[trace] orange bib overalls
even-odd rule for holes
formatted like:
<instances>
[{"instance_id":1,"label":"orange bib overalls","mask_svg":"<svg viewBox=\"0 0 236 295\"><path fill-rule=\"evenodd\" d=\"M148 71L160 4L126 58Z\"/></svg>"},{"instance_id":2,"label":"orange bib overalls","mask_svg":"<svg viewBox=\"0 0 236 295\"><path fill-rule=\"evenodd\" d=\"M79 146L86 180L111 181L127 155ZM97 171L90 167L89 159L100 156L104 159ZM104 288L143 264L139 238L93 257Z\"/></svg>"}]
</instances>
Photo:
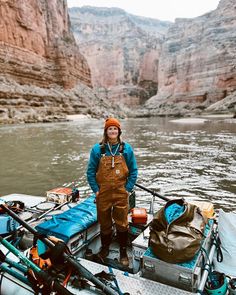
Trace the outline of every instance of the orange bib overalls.
<instances>
[{"instance_id":1,"label":"orange bib overalls","mask_svg":"<svg viewBox=\"0 0 236 295\"><path fill-rule=\"evenodd\" d=\"M96 200L97 207L98 221L100 223L101 233L105 235L111 234L112 230L112 224L114 219L117 231L124 232L122 231L127 231L128 225L128 194L125 188L126 183L129 171L124 158L123 155L118 155L114 156L114 167L112 167L112 156L108 156L102 155L99 164L98 170L96 174L96 179L99 186L99 193Z\"/></svg>"}]
</instances>

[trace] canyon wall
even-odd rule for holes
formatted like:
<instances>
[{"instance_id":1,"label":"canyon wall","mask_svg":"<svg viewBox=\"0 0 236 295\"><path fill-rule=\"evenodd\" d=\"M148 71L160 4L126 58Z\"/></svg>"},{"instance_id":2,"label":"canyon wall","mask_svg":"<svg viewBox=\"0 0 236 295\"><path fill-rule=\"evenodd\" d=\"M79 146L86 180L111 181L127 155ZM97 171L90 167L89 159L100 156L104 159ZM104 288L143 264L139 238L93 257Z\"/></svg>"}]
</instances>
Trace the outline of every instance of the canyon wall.
<instances>
[{"instance_id":1,"label":"canyon wall","mask_svg":"<svg viewBox=\"0 0 236 295\"><path fill-rule=\"evenodd\" d=\"M62 110L63 103L56 100L52 102L47 96L39 99L36 93L32 94L32 86L37 87L37 93L44 92L44 89L48 89L47 92L50 97L50 89L61 87L61 92L76 86L79 82L91 88L91 79L90 70L86 60L79 51L70 28L70 23L68 13L67 4L65 0L2 0L0 3L0 110L0 121L7 122L18 122L17 113L23 121L31 120L33 116L37 120L37 111L41 112L38 117L42 117L48 112L53 115L56 109ZM59 111L58 116L61 116Z\"/></svg>"},{"instance_id":2,"label":"canyon wall","mask_svg":"<svg viewBox=\"0 0 236 295\"><path fill-rule=\"evenodd\" d=\"M67 114L89 114L93 116L105 116L112 114L139 116L162 115L183 115L200 113L204 111L215 112L222 111L236 112L236 0L221 0L215 10L197 18L189 19L177 19L174 24L132 15L118 8L102 8L86 7L69 9L70 21L66 0L0 0L0 123L39 122L65 120Z\"/></svg>"},{"instance_id":3,"label":"canyon wall","mask_svg":"<svg viewBox=\"0 0 236 295\"><path fill-rule=\"evenodd\" d=\"M208 107L216 103L220 106L219 100L224 106L229 96L230 108L233 112L235 107L231 97L235 97L236 81L236 6L235 0L221 0L215 10L193 19L176 19L174 24L131 15L118 8L97 8L92 7L74 8L69 10L74 34L80 45L81 52L85 55L91 68L92 84L103 95L114 101L123 102L130 107L141 105L137 115L181 115L194 112L199 113L203 111L214 109Z\"/></svg>"},{"instance_id":4,"label":"canyon wall","mask_svg":"<svg viewBox=\"0 0 236 295\"><path fill-rule=\"evenodd\" d=\"M199 17L191 19L177 19L171 27L166 35L163 43L159 60L158 79L158 93L148 101L145 106L150 112L150 114L182 114L188 111L196 110L201 111L213 104L224 99L228 96L232 101L232 96L235 96L236 84L236 2L233 0L221 0L216 10ZM236 106L231 103L231 108Z\"/></svg>"},{"instance_id":5,"label":"canyon wall","mask_svg":"<svg viewBox=\"0 0 236 295\"><path fill-rule=\"evenodd\" d=\"M162 39L171 23L130 15L121 9L115 8L82 7L69 9L73 33L81 51L87 59L91 69L92 85L103 95L109 98L109 100L121 102L129 106L136 106L142 104L157 92L158 86L158 63Z\"/></svg>"},{"instance_id":6,"label":"canyon wall","mask_svg":"<svg viewBox=\"0 0 236 295\"><path fill-rule=\"evenodd\" d=\"M70 26L66 1L62 0L39 1L35 0L7 0L1 1L0 14L0 24L1 28L0 35L0 67L1 75L12 77L21 84L34 84L38 86L47 87L52 84L58 84L66 88L72 88L79 80L87 85L91 85L89 68L85 59L80 53L75 43L73 35L70 30Z\"/></svg>"}]
</instances>

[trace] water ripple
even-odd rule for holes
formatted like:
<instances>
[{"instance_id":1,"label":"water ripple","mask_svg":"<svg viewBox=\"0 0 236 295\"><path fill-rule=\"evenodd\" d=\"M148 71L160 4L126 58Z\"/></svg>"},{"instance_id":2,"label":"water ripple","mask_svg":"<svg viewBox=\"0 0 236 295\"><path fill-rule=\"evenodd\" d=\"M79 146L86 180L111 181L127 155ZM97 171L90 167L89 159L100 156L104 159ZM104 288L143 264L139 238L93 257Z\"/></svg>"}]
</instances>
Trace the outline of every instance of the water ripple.
<instances>
[{"instance_id":1,"label":"water ripple","mask_svg":"<svg viewBox=\"0 0 236 295\"><path fill-rule=\"evenodd\" d=\"M223 208L227 210L236 210L236 131L235 124L229 124L218 122L203 124L171 124L167 118L136 119L122 120L123 139L131 143L134 149L139 168L139 183L170 198L183 197L189 200L199 200L212 201L216 208ZM86 178L86 169L90 150L93 144L100 141L103 133L103 120L92 119L66 123L50 124L37 124L22 126L0 126L0 146L1 156L0 179L0 195L17 192L35 195L44 195L49 189L76 181L77 185L82 189L88 191L89 189ZM137 203L148 208L152 197L142 190L137 190ZM163 201L156 197L155 208L163 205Z\"/></svg>"}]
</instances>

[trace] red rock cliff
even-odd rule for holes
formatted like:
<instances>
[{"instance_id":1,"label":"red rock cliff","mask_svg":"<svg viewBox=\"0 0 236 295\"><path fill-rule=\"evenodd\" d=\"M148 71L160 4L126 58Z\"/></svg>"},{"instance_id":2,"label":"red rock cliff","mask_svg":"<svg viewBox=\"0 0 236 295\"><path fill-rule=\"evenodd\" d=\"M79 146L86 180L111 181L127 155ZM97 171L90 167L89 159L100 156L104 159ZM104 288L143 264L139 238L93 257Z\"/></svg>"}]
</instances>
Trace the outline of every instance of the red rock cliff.
<instances>
[{"instance_id":1,"label":"red rock cliff","mask_svg":"<svg viewBox=\"0 0 236 295\"><path fill-rule=\"evenodd\" d=\"M53 84L58 84L66 88L72 88L76 83L81 82L89 86L91 85L89 68L85 59L79 52L78 48L75 43L74 38L70 30L66 0L1 0L0 5L0 74L21 84L31 84L43 87L48 87Z\"/></svg>"}]
</instances>

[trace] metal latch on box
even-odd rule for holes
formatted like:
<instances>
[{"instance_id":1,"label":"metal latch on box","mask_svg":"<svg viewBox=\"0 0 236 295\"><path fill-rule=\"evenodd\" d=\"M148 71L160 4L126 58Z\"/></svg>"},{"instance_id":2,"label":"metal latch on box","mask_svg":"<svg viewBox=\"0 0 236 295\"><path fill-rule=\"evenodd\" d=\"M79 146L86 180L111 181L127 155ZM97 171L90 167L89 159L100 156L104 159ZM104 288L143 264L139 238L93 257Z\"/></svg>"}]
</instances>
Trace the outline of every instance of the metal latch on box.
<instances>
[{"instance_id":1,"label":"metal latch on box","mask_svg":"<svg viewBox=\"0 0 236 295\"><path fill-rule=\"evenodd\" d=\"M155 268L154 264L150 263L145 261L144 264L144 268L149 271L151 272L155 272Z\"/></svg>"},{"instance_id":2,"label":"metal latch on box","mask_svg":"<svg viewBox=\"0 0 236 295\"><path fill-rule=\"evenodd\" d=\"M191 277L187 275L182 273L182 274L179 275L179 282L183 283L183 284L187 285L191 284Z\"/></svg>"}]
</instances>

